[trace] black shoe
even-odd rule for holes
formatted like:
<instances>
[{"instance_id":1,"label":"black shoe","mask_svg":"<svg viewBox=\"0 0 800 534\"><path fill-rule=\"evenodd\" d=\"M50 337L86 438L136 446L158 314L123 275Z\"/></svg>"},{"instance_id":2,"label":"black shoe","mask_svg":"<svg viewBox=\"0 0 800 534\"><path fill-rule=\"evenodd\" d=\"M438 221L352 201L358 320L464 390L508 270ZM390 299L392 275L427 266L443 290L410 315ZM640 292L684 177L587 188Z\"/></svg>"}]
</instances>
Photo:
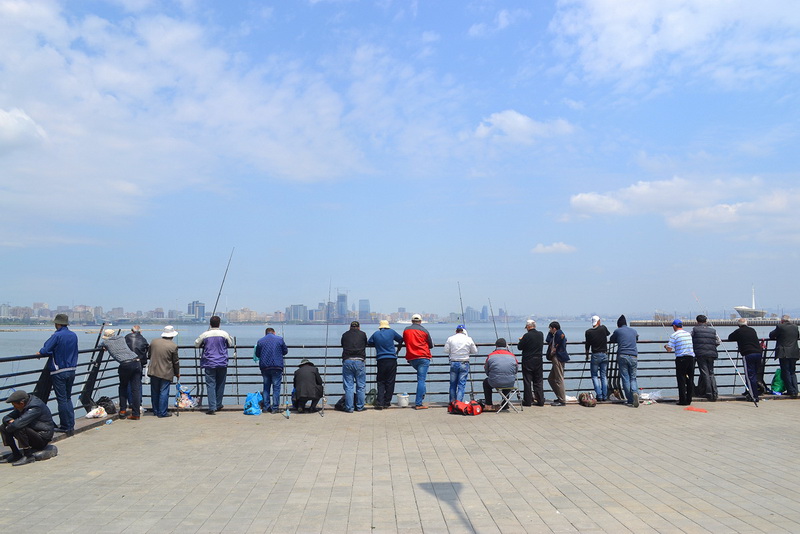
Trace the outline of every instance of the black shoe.
<instances>
[{"instance_id":1,"label":"black shoe","mask_svg":"<svg viewBox=\"0 0 800 534\"><path fill-rule=\"evenodd\" d=\"M1 458L0 459L0 463L12 463L17 461L23 458L23 454L18 452L16 453L10 453L6 454Z\"/></svg>"},{"instance_id":2,"label":"black shoe","mask_svg":"<svg viewBox=\"0 0 800 534\"><path fill-rule=\"evenodd\" d=\"M214 415L216 414L215 410L209 410L205 412L207 416L208 415Z\"/></svg>"},{"instance_id":3,"label":"black shoe","mask_svg":"<svg viewBox=\"0 0 800 534\"><path fill-rule=\"evenodd\" d=\"M562 406L566 406L566 404L557 400L552 402L551 401L550 405L556 407Z\"/></svg>"},{"instance_id":4,"label":"black shoe","mask_svg":"<svg viewBox=\"0 0 800 534\"><path fill-rule=\"evenodd\" d=\"M10 465L14 466L18 466L25 465L30 463L34 463L36 461L32 454L33 453L27 453L19 459L15 461Z\"/></svg>"},{"instance_id":5,"label":"black shoe","mask_svg":"<svg viewBox=\"0 0 800 534\"><path fill-rule=\"evenodd\" d=\"M160 418L164 418L171 417L172 415L172 413L168 412L166 414L162 416L157 416Z\"/></svg>"},{"instance_id":6,"label":"black shoe","mask_svg":"<svg viewBox=\"0 0 800 534\"><path fill-rule=\"evenodd\" d=\"M54 430L55 433L66 433L67 431L67 430L60 427L55 427Z\"/></svg>"},{"instance_id":7,"label":"black shoe","mask_svg":"<svg viewBox=\"0 0 800 534\"><path fill-rule=\"evenodd\" d=\"M384 408L383 406L379 404L374 406L375 410L383 410Z\"/></svg>"}]
</instances>

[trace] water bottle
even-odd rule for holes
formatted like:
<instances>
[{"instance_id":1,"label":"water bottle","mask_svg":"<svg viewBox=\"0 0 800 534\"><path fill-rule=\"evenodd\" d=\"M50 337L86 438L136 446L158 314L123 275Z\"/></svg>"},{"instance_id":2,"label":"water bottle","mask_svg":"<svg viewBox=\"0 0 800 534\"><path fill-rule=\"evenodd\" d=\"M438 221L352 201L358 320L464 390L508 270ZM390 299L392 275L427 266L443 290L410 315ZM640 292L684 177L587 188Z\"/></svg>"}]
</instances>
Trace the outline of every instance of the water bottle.
<instances>
[{"instance_id":1,"label":"water bottle","mask_svg":"<svg viewBox=\"0 0 800 534\"><path fill-rule=\"evenodd\" d=\"M111 424L113 423L113 419L109 419L104 423L107 425Z\"/></svg>"}]
</instances>

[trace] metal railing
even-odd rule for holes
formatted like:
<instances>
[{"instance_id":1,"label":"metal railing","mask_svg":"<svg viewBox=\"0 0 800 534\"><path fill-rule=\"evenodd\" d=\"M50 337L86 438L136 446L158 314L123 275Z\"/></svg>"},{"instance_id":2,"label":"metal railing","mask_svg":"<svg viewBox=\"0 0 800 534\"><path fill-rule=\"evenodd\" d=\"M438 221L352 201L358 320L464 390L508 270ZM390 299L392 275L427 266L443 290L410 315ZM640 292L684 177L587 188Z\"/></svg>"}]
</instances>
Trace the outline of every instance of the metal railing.
<instances>
[{"instance_id":1,"label":"metal railing","mask_svg":"<svg viewBox=\"0 0 800 534\"><path fill-rule=\"evenodd\" d=\"M87 411L100 396L118 399L118 364L109 358L102 348L80 350L73 391L73 403L77 400L76 411ZM0 414L7 412L12 408L4 402L14 390L23 389L47 400L53 413L57 414L46 368L46 357L34 355L0 357ZM291 392L291 379L301 360L306 357L315 363L323 375L328 403L332 405L343 392L341 371L340 346L289 345L289 353L285 358L285 376L289 383L286 391ZM640 341L637 378L640 389L644 391L663 390L668 396L676 390L674 356L663 349L664 341ZM251 358L253 345L244 345L230 351L225 399L228 404L242 404L247 394L262 389L263 381L258 365ZM735 394L745 391L738 374L744 375L741 358L732 342L722 342L715 368L719 394ZM193 396L202 403L205 396L205 385L199 350L192 346L179 346L181 385L189 387ZM571 341L568 345L572 360L565 365L565 384L568 395L592 388L588 362L584 359L584 343ZM427 378L427 399L445 402L449 394L449 362L446 356L434 353ZM486 355L494 349L493 344L478 344L480 354L471 357L471 371L466 390L482 397L483 365ZM416 388L416 372L399 357L395 393L413 394ZM774 374L777 362L766 357L772 352L771 340L765 340L759 377L760 383ZM615 345L609 345L609 390L618 389L619 380ZM368 391L374 386L376 367L374 355L368 352L366 366ZM149 405L149 397L145 389L143 404ZM545 376L550 366L545 359Z\"/></svg>"}]
</instances>

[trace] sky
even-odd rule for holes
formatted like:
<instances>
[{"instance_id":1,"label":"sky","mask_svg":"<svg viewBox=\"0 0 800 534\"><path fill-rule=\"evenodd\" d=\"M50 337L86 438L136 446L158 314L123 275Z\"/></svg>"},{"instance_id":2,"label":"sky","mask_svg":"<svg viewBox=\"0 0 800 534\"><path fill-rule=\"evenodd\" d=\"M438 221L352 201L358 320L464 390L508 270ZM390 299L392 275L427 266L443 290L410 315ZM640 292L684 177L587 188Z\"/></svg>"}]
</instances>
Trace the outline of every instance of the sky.
<instances>
[{"instance_id":1,"label":"sky","mask_svg":"<svg viewBox=\"0 0 800 534\"><path fill-rule=\"evenodd\" d=\"M800 308L800 211L800 7L784 0L560 0L298 1L0 0L0 303L123 306L126 310L183 309L192 299L214 304L232 250L233 254L219 309L281 310L292 303L313 306L341 290L353 301L369 299L373 310L445 313L459 311L459 284L465 306L503 308L518 315L697 313L730 313L734 305L749 305L753 285L758 306L777 312Z\"/></svg>"}]
</instances>

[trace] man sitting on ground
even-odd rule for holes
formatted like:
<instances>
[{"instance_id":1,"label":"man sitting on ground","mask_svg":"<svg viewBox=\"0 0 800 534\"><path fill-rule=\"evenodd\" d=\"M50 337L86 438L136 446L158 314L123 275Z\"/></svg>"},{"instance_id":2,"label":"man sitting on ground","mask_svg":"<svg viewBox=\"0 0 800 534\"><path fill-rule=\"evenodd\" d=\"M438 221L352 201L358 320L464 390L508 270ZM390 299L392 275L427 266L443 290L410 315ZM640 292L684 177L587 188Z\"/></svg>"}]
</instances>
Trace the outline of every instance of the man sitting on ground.
<instances>
[{"instance_id":1,"label":"man sitting on ground","mask_svg":"<svg viewBox=\"0 0 800 534\"><path fill-rule=\"evenodd\" d=\"M513 353L508 350L505 338L499 338L496 342L496 350L489 354L484 365L487 377L483 382L484 393L487 411L492 408L492 393L494 388L502 388L504 394L508 395L514 386L518 369L518 363L516 358Z\"/></svg>"},{"instance_id":2,"label":"man sitting on ground","mask_svg":"<svg viewBox=\"0 0 800 534\"><path fill-rule=\"evenodd\" d=\"M14 409L3 417L0 433L3 443L11 449L11 454L3 457L2 461L17 466L24 465L35 461L33 453L44 449L53 438L55 425L50 411L46 404L37 397L29 394L22 390L17 390L9 396L6 402L12 404Z\"/></svg>"}]
</instances>

